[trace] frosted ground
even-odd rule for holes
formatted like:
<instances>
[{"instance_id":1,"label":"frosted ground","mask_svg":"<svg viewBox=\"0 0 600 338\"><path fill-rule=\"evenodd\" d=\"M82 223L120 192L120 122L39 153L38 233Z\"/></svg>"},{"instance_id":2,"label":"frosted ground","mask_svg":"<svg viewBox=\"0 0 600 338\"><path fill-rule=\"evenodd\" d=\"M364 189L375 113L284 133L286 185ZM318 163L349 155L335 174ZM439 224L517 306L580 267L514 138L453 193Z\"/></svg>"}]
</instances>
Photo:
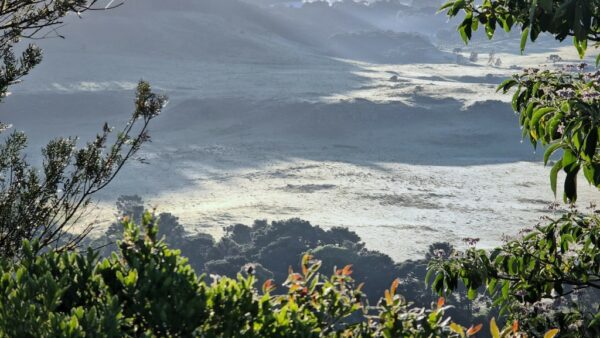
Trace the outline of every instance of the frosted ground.
<instances>
[{"instance_id":1,"label":"frosted ground","mask_svg":"<svg viewBox=\"0 0 600 338\"><path fill-rule=\"evenodd\" d=\"M522 145L516 119L508 104L509 97L495 93L495 85L519 68L539 65L555 67L546 61L549 54L558 54L566 61L578 62L571 48L543 42L524 56L517 55L516 39L506 38L493 43L481 41L457 53L467 58L473 49L481 53L478 62L456 62L458 41L438 41L433 33L447 25L439 16L429 37L438 52L430 55L419 49L412 54L371 54L349 49L325 50L326 41L303 40L311 31L286 31L290 21L306 28L319 10L335 18L329 9L312 9L316 14L261 7L230 0L200 2L192 11L181 1L181 9L163 9L156 0L143 8L137 0L129 8L74 21L62 30L67 40L43 41L47 55L44 63L1 105L2 119L31 134L33 148L39 148L46 139L59 135L93 136L104 120L116 125L127 117L132 105L132 89L142 76L171 97L168 107L152 128L153 142L144 148L145 163L131 163L113 185L101 195L95 211L87 218L102 227L114 221L114 202L120 194L138 194L158 210L176 214L189 230L221 235L223 226L261 219L273 220L299 217L325 227L345 226L357 232L371 249L381 250L397 260L421 257L429 244L444 240L460 245L463 237L480 237L483 248L498 244L505 235L515 235L522 228L534 225L540 216L553 214L548 207L555 199L548 185L548 171L528 143ZM369 10L359 21L365 28L406 31L398 15L388 18ZM597 193L581 181L581 209L597 198ZM343 33L360 24L343 18L330 24ZM498 66L487 65L490 50L503 62ZM387 23L385 27L376 27L373 23Z\"/></svg>"}]
</instances>

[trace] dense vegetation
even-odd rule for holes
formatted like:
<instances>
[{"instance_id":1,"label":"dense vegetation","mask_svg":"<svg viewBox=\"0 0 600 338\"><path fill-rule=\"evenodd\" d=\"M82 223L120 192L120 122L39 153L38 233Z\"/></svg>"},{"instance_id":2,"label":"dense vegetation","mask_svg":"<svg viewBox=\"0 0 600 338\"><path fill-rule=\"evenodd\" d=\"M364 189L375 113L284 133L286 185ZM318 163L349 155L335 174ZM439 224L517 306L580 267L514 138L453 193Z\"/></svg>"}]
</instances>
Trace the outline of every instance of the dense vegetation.
<instances>
[{"instance_id":1,"label":"dense vegetation","mask_svg":"<svg viewBox=\"0 0 600 338\"><path fill-rule=\"evenodd\" d=\"M456 253L452 259L434 258L430 264L431 272L438 273L432 283L432 288L441 294L452 292L462 282L468 289L469 298L474 298L478 292L487 292L494 300L494 305L501 308L501 312L520 322L526 331L537 336L542 334L550 327L561 328L563 337L598 337L600 333L600 262L598 252L600 241L600 218L596 215L586 216L576 213L569 213L556 220L548 220L549 224L529 229L519 238L511 241L489 253L474 247L463 253Z\"/></svg>"},{"instance_id":2,"label":"dense vegetation","mask_svg":"<svg viewBox=\"0 0 600 338\"><path fill-rule=\"evenodd\" d=\"M90 249L87 253L50 252L37 255L39 242L24 242L23 257L18 264L6 259L1 261L0 316L0 335L10 337L275 337L402 337L458 336L449 330L449 320L443 316L447 308L441 299L431 311L411 307L397 292L399 281L394 281L386 291L384 299L376 306L369 306L360 286L356 286L351 277L352 266L340 267L329 277L319 274L321 262L308 255L303 256L299 272L290 271L283 286L285 290L282 295L274 295L274 289L281 288L270 279L262 283L262 292L254 289L255 277L251 270L246 278L240 275L235 279L211 275L212 282L205 282L206 275L198 277L179 251L169 249L164 242L157 240L158 226L150 214L144 214L141 229L128 219L124 221L125 234L118 251L109 258L98 261L98 254ZM471 328L471 334L480 328Z\"/></svg>"},{"instance_id":3,"label":"dense vegetation","mask_svg":"<svg viewBox=\"0 0 600 338\"><path fill-rule=\"evenodd\" d=\"M516 320L532 335L540 336L549 328L559 329L563 337L597 337L600 333L600 227L598 213L593 204L591 214L579 212L573 204L572 211L555 219L543 218L540 223L524 231L498 248L489 252L472 247L464 252L456 252L448 259L434 259L430 264L429 280L434 290L440 294L452 292L460 285L465 286L471 299L481 292L487 292L494 300L494 304L508 320ZM527 69L502 83L498 89L505 92L516 88L513 98L513 108L518 114L524 137L530 140L535 148L539 143L546 147L544 162L548 163L554 153L563 152L550 171L550 184L556 194L558 173L561 169L565 172L564 201L574 203L577 198L577 176L583 170L586 180L593 186L600 187L598 106L599 102L598 73L585 72L586 64L579 66L556 70ZM589 41L599 46L599 1L542 0L538 1L488 0L481 2L469 0L452 0L442 7L452 17L464 12L464 18L457 30L466 42L470 40L472 31L483 25L490 39L498 25L508 31L519 25L522 31L521 50L525 48L527 40L535 41L541 32L551 33L560 42L571 36L580 56L584 57Z\"/></svg>"},{"instance_id":4,"label":"dense vegetation","mask_svg":"<svg viewBox=\"0 0 600 338\"><path fill-rule=\"evenodd\" d=\"M506 92L516 87L512 102L513 109L521 114L519 121L523 131L523 137L529 139L534 146L540 143L547 147L545 158L546 164L552 154L559 149L563 150L562 159L556 162L551 171L551 186L556 194L557 174L562 169L566 174L564 189L564 202L575 202L577 198L577 175L583 169L587 181L594 186L600 186L600 166L597 156L597 149L599 141L597 115L600 96L598 85L598 72L585 73L586 65L582 64L565 70L551 70L527 69L504 82L499 89ZM481 3L471 0L450 0L442 7L450 18L464 12L464 17L457 29L466 43L471 40L472 32L483 26L487 35L492 40L497 27L509 32L519 24L522 32L521 51L524 51L528 39L535 41L541 33L551 33L559 42L571 37L580 57L584 56L591 42L596 48L600 42L600 14L598 10L600 2L596 1L549 0L531 1L497 0L486 0Z\"/></svg>"},{"instance_id":5,"label":"dense vegetation","mask_svg":"<svg viewBox=\"0 0 600 338\"><path fill-rule=\"evenodd\" d=\"M217 241L211 236L201 233L187 233L174 215L167 213L162 213L156 216L160 236L171 247L180 249L183 256L187 257L190 264L197 274L212 274L234 278L239 274L246 275L249 269L260 285L270 278L279 284L288 278L290 266L295 266L307 252L322 262L322 271L331 272L337 267L352 265L353 277L356 282L364 285L362 290L371 303L375 304L394 278L400 280L397 290L407 301L418 307L428 307L439 298L426 288L424 281L427 271L427 265L432 257L447 257L455 250L449 243L438 243L431 245L423 259L396 263L388 255L367 249L357 234L344 228L336 227L326 230L299 219L269 222L256 220L252 226L237 224L225 228L225 235ZM490 299L481 296L476 305L467 300L466 290L462 289L455 295L449 295L446 300L454 306L446 311L454 320L462 322L480 322L489 320L496 313L488 311L486 304ZM116 242L123 239L122 223L114 222L104 235L85 243L89 247L98 249L101 257L108 257L118 249ZM140 223L145 209L143 201L139 196L121 196L117 202L118 214L125 215L135 222Z\"/></svg>"}]
</instances>

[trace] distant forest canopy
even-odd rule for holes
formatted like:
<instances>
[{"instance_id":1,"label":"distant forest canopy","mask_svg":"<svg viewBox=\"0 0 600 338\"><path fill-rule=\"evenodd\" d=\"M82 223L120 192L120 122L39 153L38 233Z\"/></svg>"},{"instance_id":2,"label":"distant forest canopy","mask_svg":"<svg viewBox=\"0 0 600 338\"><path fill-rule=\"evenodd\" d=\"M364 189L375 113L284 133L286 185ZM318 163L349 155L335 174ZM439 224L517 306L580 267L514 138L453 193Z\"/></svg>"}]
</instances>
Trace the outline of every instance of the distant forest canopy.
<instances>
[{"instance_id":1,"label":"distant forest canopy","mask_svg":"<svg viewBox=\"0 0 600 338\"><path fill-rule=\"evenodd\" d=\"M368 249L356 233L345 228L335 227L327 230L300 219L268 222L263 220L257 220L251 225L236 224L226 227L224 237L218 240L206 233L188 233L175 215L168 213L156 214L159 229L158 238L163 238L170 247L180 249L198 274L206 273L234 277L239 273L246 274L250 268L260 284L271 278L277 283L283 283L288 276L289 268L300 261L305 253L309 253L323 262L322 271L328 273L346 265L353 265L353 276L358 283L364 283L365 294L372 295L371 302L376 303L378 298L395 278L400 278L399 292L416 305L426 307L437 300L437 296L427 289L424 280L429 260L435 255L449 255L455 250L449 243L436 243L430 246L423 259L414 261L394 262L388 255ZM117 250L117 242L123 239L123 227L121 222L114 222L101 237L88 240L84 245L98 249L101 256L108 257ZM121 196L116 203L118 214L128 217L135 222L141 222L145 209L144 201L140 196ZM458 310L470 309L471 305L461 301L467 294L460 294L452 298L452 303L459 308L450 310L454 316L466 316L470 320L470 312Z\"/></svg>"},{"instance_id":2,"label":"distant forest canopy","mask_svg":"<svg viewBox=\"0 0 600 338\"><path fill-rule=\"evenodd\" d=\"M242 337L420 337L470 337L482 330L483 325L461 326L446 314L450 307L442 297L427 309L414 307L399 294L400 279L394 280L376 305L370 304L362 289L364 285L355 283L351 264L338 268L330 274L321 273L322 262L309 255L302 256L298 269L290 268L284 284L276 284L270 279L256 286L255 270L248 268L245 276L239 274L235 279L215 275L198 277L189 265L187 259L158 239L158 226L150 213L144 213L141 227L126 218L123 223L124 234L118 248L109 258L99 259L97 252L88 249L87 253L50 251L37 255L39 242L23 242L23 258L18 263L0 258L0 270L3 286L0 290L0 335L8 337ZM505 329L514 334L522 334L514 325ZM493 318L490 322L492 334L499 329Z\"/></svg>"}]
</instances>

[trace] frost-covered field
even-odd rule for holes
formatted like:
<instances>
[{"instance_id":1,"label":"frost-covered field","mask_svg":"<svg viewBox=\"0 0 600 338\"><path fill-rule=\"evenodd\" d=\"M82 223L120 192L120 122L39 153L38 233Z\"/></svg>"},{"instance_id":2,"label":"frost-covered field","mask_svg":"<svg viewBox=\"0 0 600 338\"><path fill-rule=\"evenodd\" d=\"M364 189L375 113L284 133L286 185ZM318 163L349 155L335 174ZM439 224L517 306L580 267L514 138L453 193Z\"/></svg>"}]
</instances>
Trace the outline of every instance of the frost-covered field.
<instances>
[{"instance_id":1,"label":"frost-covered field","mask_svg":"<svg viewBox=\"0 0 600 338\"><path fill-rule=\"evenodd\" d=\"M485 248L499 243L504 235L515 235L522 228L534 225L539 217L552 212L547 208L554 199L548 185L548 171L528 144L521 144L516 118L507 103L510 97L495 93L495 87L501 80L522 67L545 64L548 54L559 54L566 60L577 61L569 49L542 48L524 56L508 53L518 48L488 44L461 51L465 58L477 47L482 51L478 61L456 64L451 47L440 51L451 58L446 62L399 64L371 63L321 55L313 50L273 39L257 41L283 53L271 59L254 55L245 60L243 48L220 61L197 54L166 53L153 46L147 54L127 50L125 44L113 50L98 47L75 33L70 41L48 44L46 61L0 107L4 120L29 133L35 150L48 138L60 135L79 135L84 139L93 135L104 120L117 125L130 113L133 87L141 76L172 98L164 113L152 127L153 142L143 149L147 164L132 163L103 195L95 211L87 218L103 226L115 220L113 202L121 194L138 194L160 211L175 213L190 231L206 231L218 236L226 225L258 219L272 220L298 217L326 227L346 226L357 232L371 248L381 250L398 260L421 257L428 245L439 240L460 244L463 237L480 237ZM595 196L593 188L581 186L581 209ZM487 50L496 50L501 66L487 65ZM92 28L102 28L104 17L91 22ZM205 49L213 47L208 36Z\"/></svg>"}]
</instances>

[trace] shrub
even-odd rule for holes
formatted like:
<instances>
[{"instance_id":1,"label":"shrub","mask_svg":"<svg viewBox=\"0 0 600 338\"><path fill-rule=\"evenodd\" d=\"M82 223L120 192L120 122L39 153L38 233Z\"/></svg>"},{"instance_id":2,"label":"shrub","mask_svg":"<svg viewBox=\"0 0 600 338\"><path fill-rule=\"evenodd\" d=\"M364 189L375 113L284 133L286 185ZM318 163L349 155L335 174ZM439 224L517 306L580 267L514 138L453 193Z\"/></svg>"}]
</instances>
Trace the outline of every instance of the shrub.
<instances>
[{"instance_id":1,"label":"shrub","mask_svg":"<svg viewBox=\"0 0 600 338\"><path fill-rule=\"evenodd\" d=\"M125 234L117 252L99 262L97 254L90 250L86 253L48 252L35 256L37 242L25 242L23 247L24 257L21 261L3 259L0 265L2 287L0 291L0 336L22 337L295 337L447 337L460 335L452 330L465 329L445 319L444 312L449 308L441 301L431 310L411 307L397 292L399 281L394 281L377 306L370 306L359 286L355 286L350 265L339 269L330 276L324 276L319 271L321 262L308 255L303 256L299 272L290 271L288 278L282 286L286 291L278 295L273 293L276 286L273 280L265 280L260 291L254 287L255 279L252 269L246 278L240 274L234 279L211 275L212 282L206 282L204 275L198 277L179 251L168 248L165 243L157 238L158 230L157 220L147 213L142 218L142 229L130 220L124 222Z\"/></svg>"},{"instance_id":2,"label":"shrub","mask_svg":"<svg viewBox=\"0 0 600 338\"><path fill-rule=\"evenodd\" d=\"M433 289L441 295L451 293L462 283L468 290L468 295L472 299L480 292L487 292L494 300L494 305L500 308L502 313L507 315L509 320L518 320L527 331L539 336L550 328L558 328L563 332L562 337L599 337L600 330L600 219L598 215L587 216L576 213L569 213L544 225L540 225L526 231L519 237L490 252L473 247L464 252L455 252L451 258L440 257L431 261L430 266L429 280Z\"/></svg>"}]
</instances>

